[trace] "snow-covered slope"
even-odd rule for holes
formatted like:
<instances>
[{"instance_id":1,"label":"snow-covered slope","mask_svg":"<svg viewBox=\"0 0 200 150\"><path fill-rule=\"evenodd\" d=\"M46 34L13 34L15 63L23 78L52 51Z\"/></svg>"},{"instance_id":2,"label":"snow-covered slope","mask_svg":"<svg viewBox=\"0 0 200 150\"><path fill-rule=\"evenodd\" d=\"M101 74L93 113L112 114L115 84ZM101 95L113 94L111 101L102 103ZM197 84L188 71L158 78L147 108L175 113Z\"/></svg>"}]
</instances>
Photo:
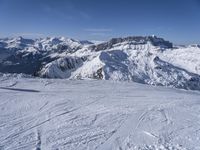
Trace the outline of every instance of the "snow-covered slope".
<instances>
[{"instance_id":1,"label":"snow-covered slope","mask_svg":"<svg viewBox=\"0 0 200 150\"><path fill-rule=\"evenodd\" d=\"M95 150L199 150L200 144L200 132L199 128L200 118L199 114L200 110L200 92L195 92L159 87L155 87L142 84L122 82L102 81L82 81L84 80L75 81L54 79L20 78L20 76L4 75L0 77L0 149L3 150Z\"/></svg>"},{"instance_id":2,"label":"snow-covered slope","mask_svg":"<svg viewBox=\"0 0 200 150\"><path fill-rule=\"evenodd\" d=\"M191 46L184 47L180 47L176 49L164 51L160 56L162 59L173 64L177 66L185 69L189 71L190 72L195 73L200 75L200 46L196 45L189 45Z\"/></svg>"},{"instance_id":3,"label":"snow-covered slope","mask_svg":"<svg viewBox=\"0 0 200 150\"><path fill-rule=\"evenodd\" d=\"M156 36L148 36L144 37L140 36L131 36L133 37L119 38L114 38L109 41L98 44L93 44L87 41L79 41L62 37L60 38L47 38L32 40L28 39L24 39L21 37L14 39L4 39L0 40L0 46L2 47L0 51L1 55L0 60L0 72L17 73L24 73L42 77L53 78L84 79L88 78L105 80L126 81L133 81L146 84L167 86L195 90L200 90L200 49L198 45L194 45L182 47L173 47L172 43Z\"/></svg>"},{"instance_id":4,"label":"snow-covered slope","mask_svg":"<svg viewBox=\"0 0 200 150\"><path fill-rule=\"evenodd\" d=\"M61 58L55 60L50 63L49 63L43 67L39 73L40 76L50 78L69 78L71 76L71 72L72 72L77 69L81 64L82 66L82 64L84 60L83 58L73 57L68 57L70 56Z\"/></svg>"}]
</instances>

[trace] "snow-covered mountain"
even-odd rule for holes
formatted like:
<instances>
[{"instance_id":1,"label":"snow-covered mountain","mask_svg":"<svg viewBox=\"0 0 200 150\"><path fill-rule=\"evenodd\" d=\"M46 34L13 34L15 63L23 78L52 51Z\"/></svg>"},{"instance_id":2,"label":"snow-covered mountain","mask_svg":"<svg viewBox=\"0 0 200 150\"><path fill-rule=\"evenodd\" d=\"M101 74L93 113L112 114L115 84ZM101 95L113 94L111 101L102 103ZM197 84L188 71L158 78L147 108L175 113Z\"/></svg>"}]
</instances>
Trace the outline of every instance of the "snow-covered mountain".
<instances>
[{"instance_id":1,"label":"snow-covered mountain","mask_svg":"<svg viewBox=\"0 0 200 150\"><path fill-rule=\"evenodd\" d=\"M44 38L32 40L33 39L25 39L21 37L17 37L19 38L12 38L0 39L0 72L17 73L23 73L28 74L37 75L37 72L46 64L60 57L60 55L66 56L67 53L72 53L79 49L83 48L86 42L83 44L82 42L75 40L67 38L62 37L58 38Z\"/></svg>"},{"instance_id":2,"label":"snow-covered mountain","mask_svg":"<svg viewBox=\"0 0 200 150\"><path fill-rule=\"evenodd\" d=\"M80 41L62 37L60 38L46 38L31 40L33 39L25 39L21 37L15 38L0 39L0 72L7 73L24 73L42 77L53 78L82 79L88 78L104 80L127 81L133 81L146 84L167 86L187 89L200 90L200 45L180 46L173 47L172 43L156 36L148 36L144 37L140 36L131 36L133 37L119 38L114 38L109 41L98 44L92 44L92 42L86 41Z\"/></svg>"}]
</instances>

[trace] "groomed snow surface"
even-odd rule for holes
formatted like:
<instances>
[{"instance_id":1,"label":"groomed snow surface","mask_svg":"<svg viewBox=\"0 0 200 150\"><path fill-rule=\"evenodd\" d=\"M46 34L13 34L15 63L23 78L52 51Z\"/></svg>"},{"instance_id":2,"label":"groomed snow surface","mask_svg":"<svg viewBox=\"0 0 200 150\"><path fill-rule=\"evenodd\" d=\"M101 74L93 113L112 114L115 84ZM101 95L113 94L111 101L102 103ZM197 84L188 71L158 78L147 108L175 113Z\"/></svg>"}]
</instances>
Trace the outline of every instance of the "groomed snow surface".
<instances>
[{"instance_id":1,"label":"groomed snow surface","mask_svg":"<svg viewBox=\"0 0 200 150\"><path fill-rule=\"evenodd\" d=\"M189 91L160 87L156 87L135 83L107 81L85 80L78 81L54 79L37 79L9 77L0 77L0 150L96 150L189 150L200 150L200 93L196 91Z\"/></svg>"}]
</instances>

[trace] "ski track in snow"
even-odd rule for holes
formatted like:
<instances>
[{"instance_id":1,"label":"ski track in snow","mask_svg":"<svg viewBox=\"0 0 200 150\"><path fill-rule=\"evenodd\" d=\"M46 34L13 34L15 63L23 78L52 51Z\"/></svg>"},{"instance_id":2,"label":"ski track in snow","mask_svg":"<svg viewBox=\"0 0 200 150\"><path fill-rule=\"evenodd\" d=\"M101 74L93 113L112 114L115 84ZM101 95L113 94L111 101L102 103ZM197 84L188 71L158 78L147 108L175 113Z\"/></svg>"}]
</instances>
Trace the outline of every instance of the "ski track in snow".
<instances>
[{"instance_id":1,"label":"ski track in snow","mask_svg":"<svg viewBox=\"0 0 200 150\"><path fill-rule=\"evenodd\" d=\"M134 83L103 81L77 81L46 79L23 79L12 78L5 80L1 79L0 98L0 150L77 150L135 150L200 150L200 92L173 89L161 87L155 87Z\"/></svg>"}]
</instances>

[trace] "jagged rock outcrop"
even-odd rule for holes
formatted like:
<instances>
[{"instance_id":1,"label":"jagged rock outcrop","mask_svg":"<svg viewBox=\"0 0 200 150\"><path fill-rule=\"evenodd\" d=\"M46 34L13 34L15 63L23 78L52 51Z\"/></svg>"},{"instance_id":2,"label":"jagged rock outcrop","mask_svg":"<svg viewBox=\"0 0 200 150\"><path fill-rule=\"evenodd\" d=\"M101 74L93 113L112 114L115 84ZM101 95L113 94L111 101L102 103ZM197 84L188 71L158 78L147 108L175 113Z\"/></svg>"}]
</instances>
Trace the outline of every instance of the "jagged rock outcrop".
<instances>
[{"instance_id":1,"label":"jagged rock outcrop","mask_svg":"<svg viewBox=\"0 0 200 150\"><path fill-rule=\"evenodd\" d=\"M173 46L172 42L166 41L164 39L156 37L157 36L145 36L147 37L139 36L129 36L131 37L119 38L114 38L107 42L102 43L97 45L92 45L90 48L92 49L90 50L99 51L113 48L115 45L116 44L126 42L130 44L140 45L144 45L148 43L149 41L152 45L157 46L158 46L162 48L172 48Z\"/></svg>"}]
</instances>

